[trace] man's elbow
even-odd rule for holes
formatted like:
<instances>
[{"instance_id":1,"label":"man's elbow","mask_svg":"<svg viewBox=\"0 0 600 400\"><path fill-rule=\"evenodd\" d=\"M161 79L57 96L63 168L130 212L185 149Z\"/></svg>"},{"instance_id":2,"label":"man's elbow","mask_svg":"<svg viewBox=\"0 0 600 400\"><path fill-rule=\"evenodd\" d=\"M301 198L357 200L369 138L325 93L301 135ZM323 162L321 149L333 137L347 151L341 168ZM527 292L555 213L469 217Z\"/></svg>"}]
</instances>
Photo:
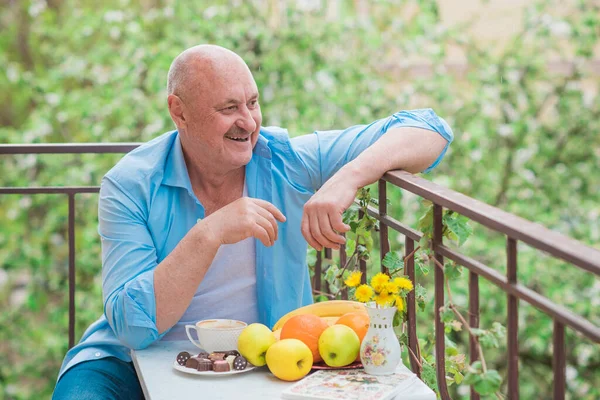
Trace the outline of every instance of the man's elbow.
<instances>
[{"instance_id":1,"label":"man's elbow","mask_svg":"<svg viewBox=\"0 0 600 400\"><path fill-rule=\"evenodd\" d=\"M146 328L138 328L124 334L117 335L117 337L122 344L128 348L135 350L142 350L146 348L156 341L156 337Z\"/></svg>"},{"instance_id":2,"label":"man's elbow","mask_svg":"<svg viewBox=\"0 0 600 400\"><path fill-rule=\"evenodd\" d=\"M428 138L423 142L424 146L421 150L420 155L415 157L415 161L404 170L413 174L414 174L423 172L432 166L441 157L449 142L445 137L438 133L433 131L426 131L425 135Z\"/></svg>"},{"instance_id":3,"label":"man's elbow","mask_svg":"<svg viewBox=\"0 0 600 400\"><path fill-rule=\"evenodd\" d=\"M159 335L156 326L145 312L141 309L139 304L136 303L124 293L122 293L112 298L105 306L105 316L115 335L122 344L131 349L137 350L144 349L158 339Z\"/></svg>"}]
</instances>

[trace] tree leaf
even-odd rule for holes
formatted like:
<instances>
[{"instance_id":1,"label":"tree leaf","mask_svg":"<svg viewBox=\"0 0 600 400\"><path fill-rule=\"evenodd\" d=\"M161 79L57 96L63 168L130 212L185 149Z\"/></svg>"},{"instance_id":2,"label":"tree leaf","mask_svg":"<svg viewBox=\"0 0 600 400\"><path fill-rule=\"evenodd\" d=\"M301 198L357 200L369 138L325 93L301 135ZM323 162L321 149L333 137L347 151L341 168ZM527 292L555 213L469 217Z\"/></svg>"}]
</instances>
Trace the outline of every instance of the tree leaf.
<instances>
[{"instance_id":1,"label":"tree leaf","mask_svg":"<svg viewBox=\"0 0 600 400\"><path fill-rule=\"evenodd\" d=\"M447 324L451 322L455 319L455 315L448 305L446 305L440 308L440 318L442 322L442 323Z\"/></svg>"},{"instance_id":2,"label":"tree leaf","mask_svg":"<svg viewBox=\"0 0 600 400\"><path fill-rule=\"evenodd\" d=\"M452 262L448 262L444 267L444 271L445 275L449 280L453 280L461 276L463 271L463 267L456 264L456 263Z\"/></svg>"},{"instance_id":3,"label":"tree leaf","mask_svg":"<svg viewBox=\"0 0 600 400\"><path fill-rule=\"evenodd\" d=\"M418 272L425 276L429 273L429 269L423 262L419 261L418 260L415 264L416 268Z\"/></svg>"},{"instance_id":4,"label":"tree leaf","mask_svg":"<svg viewBox=\"0 0 600 400\"><path fill-rule=\"evenodd\" d=\"M433 204L431 204L426 210L426 211L420 219L419 219L417 227L420 231L424 233L428 233L432 232L433 228Z\"/></svg>"},{"instance_id":5,"label":"tree leaf","mask_svg":"<svg viewBox=\"0 0 600 400\"><path fill-rule=\"evenodd\" d=\"M347 239L346 241L345 248L347 257L349 257L353 254L355 250L356 244L355 240L351 239Z\"/></svg>"},{"instance_id":6,"label":"tree leaf","mask_svg":"<svg viewBox=\"0 0 600 400\"><path fill-rule=\"evenodd\" d=\"M419 284L417 284L415 288L415 299L419 308L421 311L425 311L427 292L425 288Z\"/></svg>"},{"instance_id":7,"label":"tree leaf","mask_svg":"<svg viewBox=\"0 0 600 400\"><path fill-rule=\"evenodd\" d=\"M456 384L460 385L463 381L464 377L461 372L459 372L457 371L454 375L454 379L456 383Z\"/></svg>"},{"instance_id":8,"label":"tree leaf","mask_svg":"<svg viewBox=\"0 0 600 400\"><path fill-rule=\"evenodd\" d=\"M430 364L426 362L422 363L423 369L421 376L422 380L432 389L437 391L437 380L436 371L434 367Z\"/></svg>"},{"instance_id":9,"label":"tree leaf","mask_svg":"<svg viewBox=\"0 0 600 400\"><path fill-rule=\"evenodd\" d=\"M499 374L496 370L487 370L487 372L481 374L478 381L474 383L474 388L479 394L484 395L489 395L499 391L502 380Z\"/></svg>"},{"instance_id":10,"label":"tree leaf","mask_svg":"<svg viewBox=\"0 0 600 400\"><path fill-rule=\"evenodd\" d=\"M388 268L391 272L401 268L404 268L404 264L403 259L399 256L397 252L393 251L389 251L391 252L386 253L382 261L382 265L383 265Z\"/></svg>"},{"instance_id":11,"label":"tree leaf","mask_svg":"<svg viewBox=\"0 0 600 400\"><path fill-rule=\"evenodd\" d=\"M468 218L458 214L453 214L451 215L447 214L443 216L443 221L449 231L453 233L458 239L458 245L462 246L472 233L472 229L468 223Z\"/></svg>"},{"instance_id":12,"label":"tree leaf","mask_svg":"<svg viewBox=\"0 0 600 400\"><path fill-rule=\"evenodd\" d=\"M467 385L473 385L479 382L481 378L480 378L479 374L468 372L464 378L463 383Z\"/></svg>"}]
</instances>

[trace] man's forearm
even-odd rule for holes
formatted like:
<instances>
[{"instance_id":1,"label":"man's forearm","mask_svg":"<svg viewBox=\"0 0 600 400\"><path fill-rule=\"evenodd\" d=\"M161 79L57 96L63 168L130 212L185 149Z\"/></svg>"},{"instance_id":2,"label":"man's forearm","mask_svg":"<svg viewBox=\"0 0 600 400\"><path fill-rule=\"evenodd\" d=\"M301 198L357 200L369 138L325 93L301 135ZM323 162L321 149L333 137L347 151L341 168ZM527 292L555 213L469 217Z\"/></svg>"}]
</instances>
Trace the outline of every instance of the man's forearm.
<instances>
[{"instance_id":1,"label":"man's forearm","mask_svg":"<svg viewBox=\"0 0 600 400\"><path fill-rule=\"evenodd\" d=\"M439 133L424 129L407 127L391 129L355 159L342 168L339 172L341 178L350 180L358 188L371 184L381 178L386 171L400 169L413 173L421 172L431 165L441 153L447 142Z\"/></svg>"},{"instance_id":2,"label":"man's forearm","mask_svg":"<svg viewBox=\"0 0 600 400\"><path fill-rule=\"evenodd\" d=\"M156 325L160 334L177 323L188 307L199 285L203 279L217 252L219 245L207 234L208 230L203 229L200 222L183 238L175 248L156 268L154 275L154 287L156 303Z\"/></svg>"}]
</instances>

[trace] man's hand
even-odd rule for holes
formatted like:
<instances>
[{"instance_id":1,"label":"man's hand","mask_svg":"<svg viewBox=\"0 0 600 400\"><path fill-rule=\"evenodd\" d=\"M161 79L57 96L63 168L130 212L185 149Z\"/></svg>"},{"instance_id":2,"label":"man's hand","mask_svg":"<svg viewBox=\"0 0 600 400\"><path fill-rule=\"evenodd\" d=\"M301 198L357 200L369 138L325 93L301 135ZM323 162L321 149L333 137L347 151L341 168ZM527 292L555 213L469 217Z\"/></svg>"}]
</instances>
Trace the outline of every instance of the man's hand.
<instances>
[{"instance_id":1,"label":"man's hand","mask_svg":"<svg viewBox=\"0 0 600 400\"><path fill-rule=\"evenodd\" d=\"M346 170L342 169L327 181L305 205L304 210L301 227L302 234L309 244L315 249L320 250L324 247L339 249L339 245L345 243L345 238L339 234L344 233L350 230L349 226L343 223L342 213L350 207L355 198L358 188L352 176Z\"/></svg>"},{"instance_id":2,"label":"man's hand","mask_svg":"<svg viewBox=\"0 0 600 400\"><path fill-rule=\"evenodd\" d=\"M272 246L278 238L278 231L277 220L281 222L286 222L286 217L272 204L263 200L245 197L242 197L215 212L203 220L202 222L212 234L215 241L219 244L233 244L241 241L249 237L254 237L258 239L266 246Z\"/></svg>"}]
</instances>

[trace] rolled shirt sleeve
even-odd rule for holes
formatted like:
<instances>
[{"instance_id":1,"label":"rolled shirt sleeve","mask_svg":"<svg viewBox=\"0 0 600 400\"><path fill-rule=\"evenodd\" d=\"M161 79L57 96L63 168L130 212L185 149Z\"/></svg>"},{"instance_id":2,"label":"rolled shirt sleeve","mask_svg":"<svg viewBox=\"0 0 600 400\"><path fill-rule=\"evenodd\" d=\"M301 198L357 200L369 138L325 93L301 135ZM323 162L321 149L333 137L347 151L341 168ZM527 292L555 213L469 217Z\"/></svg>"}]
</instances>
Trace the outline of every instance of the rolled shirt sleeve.
<instances>
[{"instance_id":1,"label":"rolled shirt sleeve","mask_svg":"<svg viewBox=\"0 0 600 400\"><path fill-rule=\"evenodd\" d=\"M156 325L156 308L154 292L154 270L157 265L157 251L146 223L144 208L127 193L116 181L105 177L102 182L99 199L99 231L102 245L104 313L109 324L118 339L129 348L136 349L145 348L165 334L159 335Z\"/></svg>"},{"instance_id":2,"label":"rolled shirt sleeve","mask_svg":"<svg viewBox=\"0 0 600 400\"><path fill-rule=\"evenodd\" d=\"M305 135L292 139L292 146L306 169L306 183L312 186L313 190L317 190L342 167L353 160L363 151L373 144L384 134L393 128L408 127L420 128L438 132L447 142L443 150L436 160L423 172L429 172L440 163L453 139L453 133L448 124L431 109L418 109L407 111L400 111L386 118L378 120L368 125L357 125L344 130L324 131L318 131L311 135Z\"/></svg>"}]
</instances>

